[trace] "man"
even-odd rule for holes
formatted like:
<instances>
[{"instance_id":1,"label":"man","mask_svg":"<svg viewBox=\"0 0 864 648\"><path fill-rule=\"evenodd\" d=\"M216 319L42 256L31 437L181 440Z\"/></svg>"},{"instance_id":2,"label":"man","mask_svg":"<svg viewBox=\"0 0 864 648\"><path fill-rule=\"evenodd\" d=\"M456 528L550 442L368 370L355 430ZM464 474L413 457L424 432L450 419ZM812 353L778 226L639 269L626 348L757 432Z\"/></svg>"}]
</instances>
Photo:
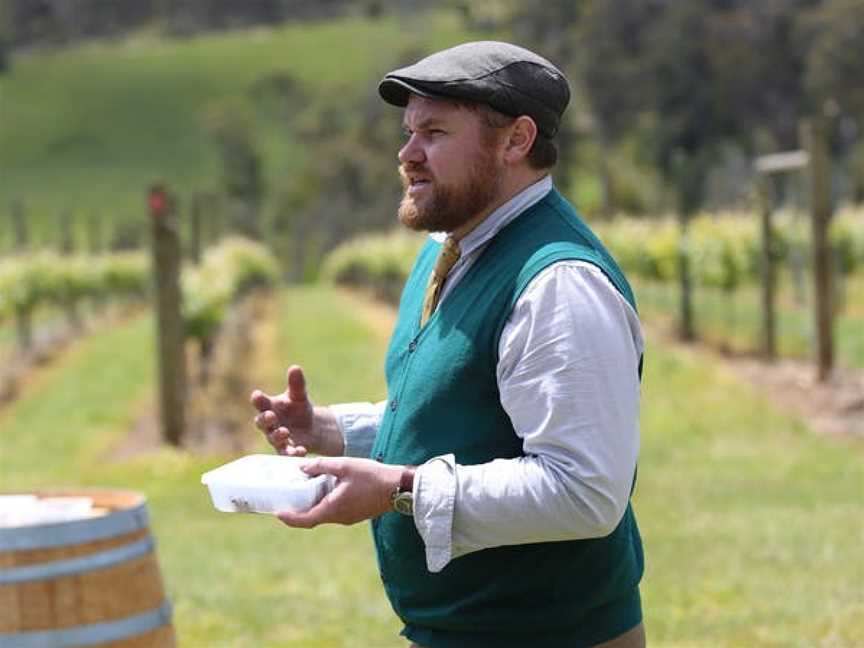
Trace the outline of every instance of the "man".
<instances>
[{"instance_id":1,"label":"man","mask_svg":"<svg viewBox=\"0 0 864 648\"><path fill-rule=\"evenodd\" d=\"M309 452L345 458L309 460L306 473L336 475L335 489L309 512L283 512L279 519L296 528L371 519L382 580L393 607L404 623L403 636L425 648L476 647L643 646L644 640L638 585L643 569L641 541L629 501L635 478L639 439L639 379L643 344L631 290L614 261L553 186L548 172L557 159L554 137L570 95L566 79L551 63L529 51L506 43L476 42L448 49L385 76L378 88L383 100L404 108L405 143L398 155L405 193L397 214L408 228L432 232L406 283L386 360L387 401L312 407L301 367L291 366L284 395L252 394L257 424L279 452L300 457Z\"/></svg>"}]
</instances>

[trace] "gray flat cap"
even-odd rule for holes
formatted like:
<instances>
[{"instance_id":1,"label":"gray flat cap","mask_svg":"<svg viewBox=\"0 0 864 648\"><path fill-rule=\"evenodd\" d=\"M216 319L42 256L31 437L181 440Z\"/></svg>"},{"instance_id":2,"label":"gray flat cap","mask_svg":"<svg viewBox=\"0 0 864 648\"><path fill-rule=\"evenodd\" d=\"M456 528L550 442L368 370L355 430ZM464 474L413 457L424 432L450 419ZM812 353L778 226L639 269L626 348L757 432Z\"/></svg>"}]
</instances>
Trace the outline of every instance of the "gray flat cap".
<instances>
[{"instance_id":1,"label":"gray flat cap","mask_svg":"<svg viewBox=\"0 0 864 648\"><path fill-rule=\"evenodd\" d=\"M562 72L545 59L526 49L507 43L492 41L480 41L467 43L433 54L410 66L395 70L386 75L379 84L379 94L387 103L402 107L406 106L411 93L435 99L464 100L487 104L499 112L515 117L525 115L532 117L543 136L552 137L557 132L561 117L570 99L569 85Z\"/></svg>"}]
</instances>

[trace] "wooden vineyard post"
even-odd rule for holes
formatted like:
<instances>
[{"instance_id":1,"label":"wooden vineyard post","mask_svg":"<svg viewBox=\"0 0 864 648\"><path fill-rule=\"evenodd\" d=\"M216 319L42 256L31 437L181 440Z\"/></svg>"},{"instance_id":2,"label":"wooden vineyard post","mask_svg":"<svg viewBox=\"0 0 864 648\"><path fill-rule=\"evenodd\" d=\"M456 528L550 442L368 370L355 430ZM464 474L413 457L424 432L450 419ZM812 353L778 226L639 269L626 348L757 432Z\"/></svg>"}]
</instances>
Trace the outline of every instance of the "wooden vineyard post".
<instances>
[{"instance_id":1,"label":"wooden vineyard post","mask_svg":"<svg viewBox=\"0 0 864 648\"><path fill-rule=\"evenodd\" d=\"M833 368L833 314L832 265L828 232L831 216L830 175L826 137L826 123L822 117L803 121L801 129L802 139L808 152L810 163L808 167L811 211L811 226L814 287L814 312L817 348L817 374L819 382L827 380Z\"/></svg>"},{"instance_id":2,"label":"wooden vineyard post","mask_svg":"<svg viewBox=\"0 0 864 648\"><path fill-rule=\"evenodd\" d=\"M25 251L29 245L29 239L24 206L20 200L15 200L11 203L10 214L15 236L15 248L18 253Z\"/></svg>"},{"instance_id":3,"label":"wooden vineyard post","mask_svg":"<svg viewBox=\"0 0 864 648\"><path fill-rule=\"evenodd\" d=\"M679 233L677 256L677 267L680 292L679 309L680 307L679 337L682 341L689 342L696 339L696 328L694 318L693 291L693 281L690 261L692 252L689 237L689 223L692 215L697 208L702 190L705 169L699 158L680 149L675 151L672 157L672 173L676 187Z\"/></svg>"},{"instance_id":4,"label":"wooden vineyard post","mask_svg":"<svg viewBox=\"0 0 864 648\"><path fill-rule=\"evenodd\" d=\"M773 207L773 189L770 178L766 176L761 176L759 181L762 251L761 275L762 293L761 297L763 318L762 345L763 356L771 362L776 358L776 337L775 294L774 242L772 217Z\"/></svg>"},{"instance_id":5,"label":"wooden vineyard post","mask_svg":"<svg viewBox=\"0 0 864 648\"><path fill-rule=\"evenodd\" d=\"M151 222L152 257L156 312L161 431L163 440L175 446L181 443L185 427L186 373L184 324L182 317L182 297L180 285L181 251L180 239L173 200L163 186L155 185L149 191L148 204Z\"/></svg>"},{"instance_id":6,"label":"wooden vineyard post","mask_svg":"<svg viewBox=\"0 0 864 648\"><path fill-rule=\"evenodd\" d=\"M204 198L202 194L196 194L192 197L190 209L190 234L189 251L190 259L194 265L200 264L201 256L201 243L202 233L201 220L203 208Z\"/></svg>"},{"instance_id":7,"label":"wooden vineyard post","mask_svg":"<svg viewBox=\"0 0 864 648\"><path fill-rule=\"evenodd\" d=\"M20 255L25 254L29 246L29 234L26 221L24 204L19 200L14 200L11 205L10 215L12 220L15 237L15 252ZM32 322L31 313L29 308L15 310L15 315L17 336L19 349L24 352L29 351L33 345Z\"/></svg>"},{"instance_id":8,"label":"wooden vineyard post","mask_svg":"<svg viewBox=\"0 0 864 648\"><path fill-rule=\"evenodd\" d=\"M62 256L71 256L74 252L73 218L72 213L67 207L58 212L58 219L59 251ZM66 295L63 299L63 307L65 311L69 328L72 333L80 333L83 328L83 324L75 298L71 295Z\"/></svg>"},{"instance_id":9,"label":"wooden vineyard post","mask_svg":"<svg viewBox=\"0 0 864 648\"><path fill-rule=\"evenodd\" d=\"M679 217L680 241L678 251L678 259L679 271L678 276L680 288L680 337L683 341L692 342L696 337L693 310L693 290L690 264L689 221L689 215L681 211Z\"/></svg>"},{"instance_id":10,"label":"wooden vineyard post","mask_svg":"<svg viewBox=\"0 0 864 648\"><path fill-rule=\"evenodd\" d=\"M103 225L99 211L94 209L90 211L86 221L86 230L87 250L91 256L98 256L103 253L105 243L103 240ZM108 297L100 292L95 298L93 302L93 307L97 313L103 313L107 310Z\"/></svg>"},{"instance_id":11,"label":"wooden vineyard post","mask_svg":"<svg viewBox=\"0 0 864 648\"><path fill-rule=\"evenodd\" d=\"M88 246L89 252L93 255L97 255L102 252L103 245L102 236L102 223L98 211L92 211L87 221L87 228Z\"/></svg>"},{"instance_id":12,"label":"wooden vineyard post","mask_svg":"<svg viewBox=\"0 0 864 648\"><path fill-rule=\"evenodd\" d=\"M214 245L220 241L225 233L225 201L221 196L215 193L206 193L203 210L206 215L205 219L208 224L207 231L207 245Z\"/></svg>"},{"instance_id":13,"label":"wooden vineyard post","mask_svg":"<svg viewBox=\"0 0 864 648\"><path fill-rule=\"evenodd\" d=\"M761 270L763 327L762 333L763 353L766 359L773 360L776 356L776 320L775 297L776 293L775 246L773 223L774 196L772 180L772 175L799 171L808 167L808 154L804 151L796 150L757 157L755 163L758 179L761 219L762 264Z\"/></svg>"},{"instance_id":14,"label":"wooden vineyard post","mask_svg":"<svg viewBox=\"0 0 864 648\"><path fill-rule=\"evenodd\" d=\"M67 208L63 208L58 214L58 227L59 243L58 247L61 255L66 256L71 255L74 251L73 218L71 211Z\"/></svg>"}]
</instances>

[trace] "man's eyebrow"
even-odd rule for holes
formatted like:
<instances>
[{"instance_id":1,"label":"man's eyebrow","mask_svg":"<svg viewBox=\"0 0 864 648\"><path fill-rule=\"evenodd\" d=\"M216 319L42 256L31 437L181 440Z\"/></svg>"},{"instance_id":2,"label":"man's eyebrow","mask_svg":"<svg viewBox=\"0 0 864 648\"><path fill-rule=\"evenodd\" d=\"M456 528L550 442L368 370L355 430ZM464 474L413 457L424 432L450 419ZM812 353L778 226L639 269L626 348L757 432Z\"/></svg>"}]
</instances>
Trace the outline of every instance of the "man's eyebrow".
<instances>
[{"instance_id":1,"label":"man's eyebrow","mask_svg":"<svg viewBox=\"0 0 864 648\"><path fill-rule=\"evenodd\" d=\"M414 126L413 130L427 129L445 124L444 120L438 117L430 117L428 118L422 119ZM402 127L405 129L412 130L411 126L409 125L407 121L403 121Z\"/></svg>"}]
</instances>

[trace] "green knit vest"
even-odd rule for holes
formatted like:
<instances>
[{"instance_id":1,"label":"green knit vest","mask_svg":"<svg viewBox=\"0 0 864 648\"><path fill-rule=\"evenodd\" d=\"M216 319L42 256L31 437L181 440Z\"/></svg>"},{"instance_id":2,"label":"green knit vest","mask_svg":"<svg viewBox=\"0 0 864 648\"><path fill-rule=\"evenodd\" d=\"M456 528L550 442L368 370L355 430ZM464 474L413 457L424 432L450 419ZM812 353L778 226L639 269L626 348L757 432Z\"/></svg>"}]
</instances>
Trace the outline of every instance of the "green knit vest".
<instances>
[{"instance_id":1,"label":"green knit vest","mask_svg":"<svg viewBox=\"0 0 864 648\"><path fill-rule=\"evenodd\" d=\"M496 378L499 338L514 305L530 280L551 263L571 259L586 261L599 267L634 308L631 289L613 258L555 189L497 233L422 329L419 324L425 287L441 245L430 240L420 253L402 294L398 318L385 361L389 401L371 455L384 463L418 465L436 456L453 453L458 464L469 465L522 456L522 444L499 400ZM629 505L620 523L609 536L594 539L538 543L487 549L456 558L437 574L426 569L424 546L412 519L391 511L373 520L373 533L382 580L393 608L405 624L404 636L428 648L588 646L613 638L636 625L642 619L638 588L643 569L642 545L633 511Z\"/></svg>"}]
</instances>

